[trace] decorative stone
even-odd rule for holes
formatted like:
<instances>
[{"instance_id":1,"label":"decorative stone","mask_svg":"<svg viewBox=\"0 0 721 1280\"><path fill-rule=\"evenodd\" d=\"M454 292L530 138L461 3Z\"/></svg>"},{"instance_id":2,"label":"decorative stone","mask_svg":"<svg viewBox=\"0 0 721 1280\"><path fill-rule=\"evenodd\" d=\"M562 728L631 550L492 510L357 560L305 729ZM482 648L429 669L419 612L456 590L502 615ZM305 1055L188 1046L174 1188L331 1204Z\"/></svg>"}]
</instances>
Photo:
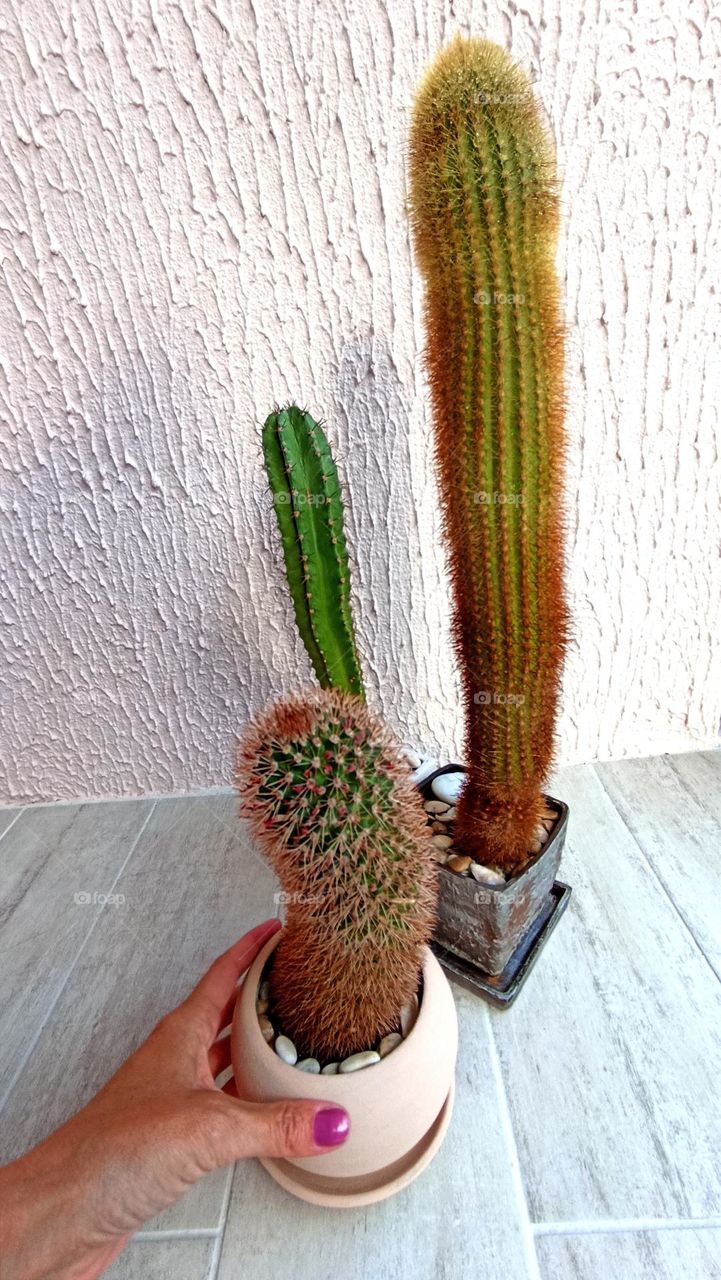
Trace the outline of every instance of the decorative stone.
<instances>
[{"instance_id":1,"label":"decorative stone","mask_svg":"<svg viewBox=\"0 0 721 1280\"><path fill-rule=\"evenodd\" d=\"M445 834L445 825L437 820L432 823L431 829L434 834Z\"/></svg>"},{"instance_id":2,"label":"decorative stone","mask_svg":"<svg viewBox=\"0 0 721 1280\"><path fill-rule=\"evenodd\" d=\"M416 751L411 748L404 745L401 749L401 755L411 769L416 770L420 768L422 764L422 758Z\"/></svg>"},{"instance_id":3,"label":"decorative stone","mask_svg":"<svg viewBox=\"0 0 721 1280\"><path fill-rule=\"evenodd\" d=\"M266 980L261 983L258 991L258 995L257 999L261 1001L269 1001L270 997L270 982Z\"/></svg>"},{"instance_id":4,"label":"decorative stone","mask_svg":"<svg viewBox=\"0 0 721 1280\"><path fill-rule=\"evenodd\" d=\"M452 822L456 817L456 813L457 811L455 806L447 809L447 811L443 814L438 814L438 820L442 823Z\"/></svg>"},{"instance_id":5,"label":"decorative stone","mask_svg":"<svg viewBox=\"0 0 721 1280\"><path fill-rule=\"evenodd\" d=\"M321 1074L326 1075L333 1075L338 1074L339 1070L339 1062L332 1062L325 1065L321 1070Z\"/></svg>"},{"instance_id":6,"label":"decorative stone","mask_svg":"<svg viewBox=\"0 0 721 1280\"><path fill-rule=\"evenodd\" d=\"M363 1069L380 1061L380 1057L379 1053L373 1050L367 1050L356 1053L350 1056L340 1063L339 1068L339 1072L343 1074L350 1073Z\"/></svg>"},{"instance_id":7,"label":"decorative stone","mask_svg":"<svg viewBox=\"0 0 721 1280\"><path fill-rule=\"evenodd\" d=\"M275 1033L271 1021L265 1016L259 1016L259 1026L263 1037L267 1043L270 1043L273 1039Z\"/></svg>"},{"instance_id":8,"label":"decorative stone","mask_svg":"<svg viewBox=\"0 0 721 1280\"><path fill-rule=\"evenodd\" d=\"M446 849L451 846L452 840L450 836L446 834L437 834L432 837L431 842L432 846L438 849Z\"/></svg>"},{"instance_id":9,"label":"decorative stone","mask_svg":"<svg viewBox=\"0 0 721 1280\"><path fill-rule=\"evenodd\" d=\"M380 1042L378 1048L378 1053L382 1059L386 1056L401 1043L403 1038L401 1034L396 1032L392 1032L383 1037Z\"/></svg>"},{"instance_id":10,"label":"decorative stone","mask_svg":"<svg viewBox=\"0 0 721 1280\"><path fill-rule=\"evenodd\" d=\"M432 792L439 800L444 801L451 805L455 803L459 797L465 780L465 774L457 772L442 775L434 779L431 785Z\"/></svg>"},{"instance_id":11,"label":"decorative stone","mask_svg":"<svg viewBox=\"0 0 721 1280\"><path fill-rule=\"evenodd\" d=\"M541 818L544 820L548 820L555 823L558 818L558 813L547 805L541 810Z\"/></svg>"},{"instance_id":12,"label":"decorative stone","mask_svg":"<svg viewBox=\"0 0 721 1280\"><path fill-rule=\"evenodd\" d=\"M284 1035L279 1035L275 1043L275 1051L280 1058L289 1065L295 1065L298 1057L296 1048L292 1041Z\"/></svg>"},{"instance_id":13,"label":"decorative stone","mask_svg":"<svg viewBox=\"0 0 721 1280\"><path fill-rule=\"evenodd\" d=\"M439 768L439 762L434 757L424 757L420 765L412 775L412 780L415 785L418 786Z\"/></svg>"},{"instance_id":14,"label":"decorative stone","mask_svg":"<svg viewBox=\"0 0 721 1280\"><path fill-rule=\"evenodd\" d=\"M400 1015L401 1028L403 1036L407 1037L415 1024L418 1016L419 1008L418 996L416 994L402 1009Z\"/></svg>"},{"instance_id":15,"label":"decorative stone","mask_svg":"<svg viewBox=\"0 0 721 1280\"><path fill-rule=\"evenodd\" d=\"M440 816L448 811L449 807L448 803L437 800L430 800L425 802L425 810L428 814Z\"/></svg>"},{"instance_id":16,"label":"decorative stone","mask_svg":"<svg viewBox=\"0 0 721 1280\"><path fill-rule=\"evenodd\" d=\"M295 1064L298 1070L311 1074L319 1074L321 1069L319 1061L316 1059L311 1057L301 1060Z\"/></svg>"},{"instance_id":17,"label":"decorative stone","mask_svg":"<svg viewBox=\"0 0 721 1280\"><path fill-rule=\"evenodd\" d=\"M259 999L256 1003L256 1012L260 1015L265 1014L269 1007L269 1001L266 999Z\"/></svg>"},{"instance_id":18,"label":"decorative stone","mask_svg":"<svg viewBox=\"0 0 721 1280\"><path fill-rule=\"evenodd\" d=\"M556 823L557 819L556 818L552 819L544 818L543 817L542 822L544 830L549 834L553 829Z\"/></svg>"},{"instance_id":19,"label":"decorative stone","mask_svg":"<svg viewBox=\"0 0 721 1280\"><path fill-rule=\"evenodd\" d=\"M472 862L470 869L471 875L477 882L490 887L500 887L505 885L506 881L502 873L477 862Z\"/></svg>"},{"instance_id":20,"label":"decorative stone","mask_svg":"<svg viewBox=\"0 0 721 1280\"><path fill-rule=\"evenodd\" d=\"M531 845L529 852L534 855L540 853L542 846L540 839L535 841Z\"/></svg>"},{"instance_id":21,"label":"decorative stone","mask_svg":"<svg viewBox=\"0 0 721 1280\"><path fill-rule=\"evenodd\" d=\"M446 865L449 854L444 850L431 847L431 856L433 861L439 865Z\"/></svg>"},{"instance_id":22,"label":"decorative stone","mask_svg":"<svg viewBox=\"0 0 721 1280\"><path fill-rule=\"evenodd\" d=\"M466 855L454 854L448 858L447 867L458 874L462 874L468 871L472 863L472 859Z\"/></svg>"}]
</instances>

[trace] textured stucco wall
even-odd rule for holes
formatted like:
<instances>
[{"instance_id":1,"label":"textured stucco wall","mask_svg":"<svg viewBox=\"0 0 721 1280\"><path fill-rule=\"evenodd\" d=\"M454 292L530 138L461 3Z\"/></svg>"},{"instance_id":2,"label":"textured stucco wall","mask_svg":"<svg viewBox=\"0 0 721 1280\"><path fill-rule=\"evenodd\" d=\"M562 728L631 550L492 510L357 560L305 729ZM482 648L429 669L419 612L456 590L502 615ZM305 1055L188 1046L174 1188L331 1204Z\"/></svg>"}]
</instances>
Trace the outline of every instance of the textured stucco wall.
<instances>
[{"instance_id":1,"label":"textured stucco wall","mask_svg":"<svg viewBox=\"0 0 721 1280\"><path fill-rule=\"evenodd\" d=\"M348 520L355 561L355 606L372 700L416 743L453 749L457 716L420 350L420 287L413 274L405 216L404 144L413 84L427 59L456 27L497 38L531 71L556 134L564 180L565 237L561 249L569 325L569 553L576 640L569 657L560 741L564 761L682 749L713 743L721 710L721 680L713 645L719 630L718 508L719 300L719 99L715 95L721 26L709 3L535 0L528 5L379 0L217 0L6 0L0 19L0 554L5 588L0 635L4 793L13 799L179 790L228 782L235 734L248 709L311 674L293 630L260 465L257 424L271 405L292 395L323 413L353 497Z\"/></svg>"}]
</instances>

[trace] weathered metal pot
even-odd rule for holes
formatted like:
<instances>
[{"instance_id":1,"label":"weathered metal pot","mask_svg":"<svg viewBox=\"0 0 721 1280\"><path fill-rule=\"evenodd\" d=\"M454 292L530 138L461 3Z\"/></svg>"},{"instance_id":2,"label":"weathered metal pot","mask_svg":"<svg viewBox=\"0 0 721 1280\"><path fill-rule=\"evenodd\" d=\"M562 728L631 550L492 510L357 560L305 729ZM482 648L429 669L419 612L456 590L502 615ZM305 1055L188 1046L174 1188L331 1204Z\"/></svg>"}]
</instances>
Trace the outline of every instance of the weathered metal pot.
<instances>
[{"instance_id":1,"label":"weathered metal pot","mask_svg":"<svg viewBox=\"0 0 721 1280\"><path fill-rule=\"evenodd\" d=\"M523 954L523 940L534 931L537 920L549 911L549 901L558 872L567 829L569 806L547 795L547 804L558 814L558 818L541 853L525 870L499 888L482 885L469 876L459 875L443 867L439 867L439 918L435 936L436 943L491 975L501 975L515 953ZM436 771L420 784L419 789L425 800L433 798L432 783L435 778L449 772L467 772L462 765L452 764Z\"/></svg>"}]
</instances>

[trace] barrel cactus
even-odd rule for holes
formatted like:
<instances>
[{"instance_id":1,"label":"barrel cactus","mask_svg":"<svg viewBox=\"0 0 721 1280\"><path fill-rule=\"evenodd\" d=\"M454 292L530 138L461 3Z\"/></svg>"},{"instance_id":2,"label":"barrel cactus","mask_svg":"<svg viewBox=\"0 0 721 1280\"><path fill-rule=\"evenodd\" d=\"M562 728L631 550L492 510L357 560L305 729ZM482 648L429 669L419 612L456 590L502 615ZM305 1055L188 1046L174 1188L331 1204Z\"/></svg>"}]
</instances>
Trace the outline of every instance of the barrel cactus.
<instances>
[{"instance_id":1,"label":"barrel cactus","mask_svg":"<svg viewBox=\"0 0 721 1280\"><path fill-rule=\"evenodd\" d=\"M527 862L543 804L541 791L551 765L561 670L567 638L567 614L563 588L563 328L554 258L559 224L555 157L527 78L502 49L487 41L458 38L439 54L420 86L414 108L410 146L411 216L417 258L424 278L428 365L434 420L435 450L454 603L454 631L464 699L468 777L458 805L453 843L471 857L516 873Z\"/></svg>"},{"instance_id":2,"label":"barrel cactus","mask_svg":"<svg viewBox=\"0 0 721 1280\"><path fill-rule=\"evenodd\" d=\"M331 1061L372 1046L382 1035L397 1028L400 1010L417 992L424 947L432 936L436 887L435 867L430 856L422 806L391 735L359 698L333 690L315 690L285 698L264 711L248 726L240 746L237 779L243 816L249 819L254 836L281 881L288 922L274 956L270 980L272 1006L283 1029L303 1052Z\"/></svg>"},{"instance_id":3,"label":"barrel cactus","mask_svg":"<svg viewBox=\"0 0 721 1280\"><path fill-rule=\"evenodd\" d=\"M350 574L344 533L342 501L336 466L327 440L319 424L306 412L293 405L270 414L263 427L262 440L265 464L282 541L286 572L298 629L321 686L363 696L363 684L350 607Z\"/></svg>"}]
</instances>

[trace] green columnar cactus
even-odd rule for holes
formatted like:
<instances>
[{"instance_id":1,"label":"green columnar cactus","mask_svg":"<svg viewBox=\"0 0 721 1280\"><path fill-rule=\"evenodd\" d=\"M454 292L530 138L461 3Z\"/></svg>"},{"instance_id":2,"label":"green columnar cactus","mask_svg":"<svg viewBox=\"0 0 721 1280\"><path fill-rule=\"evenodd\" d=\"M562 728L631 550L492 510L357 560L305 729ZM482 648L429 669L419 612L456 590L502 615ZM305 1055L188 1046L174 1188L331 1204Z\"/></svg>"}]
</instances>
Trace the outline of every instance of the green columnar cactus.
<instances>
[{"instance_id":1,"label":"green columnar cactus","mask_svg":"<svg viewBox=\"0 0 721 1280\"><path fill-rule=\"evenodd\" d=\"M287 576L298 628L321 686L363 696L363 684L350 607L350 576L343 527L342 500L336 467L325 434L311 416L294 405L269 415L263 427L262 441L266 468L281 536Z\"/></svg>"},{"instance_id":2,"label":"green columnar cactus","mask_svg":"<svg viewBox=\"0 0 721 1280\"><path fill-rule=\"evenodd\" d=\"M400 1010L417 990L424 947L432 934L437 871L431 859L422 805L395 744L385 727L358 698L335 691L316 690L277 702L250 724L240 744L237 778L242 812L282 885L287 906L287 926L274 955L270 997L282 1028L302 1051L330 1061L373 1046L382 1035L397 1027Z\"/></svg>"},{"instance_id":3,"label":"green columnar cactus","mask_svg":"<svg viewBox=\"0 0 721 1280\"><path fill-rule=\"evenodd\" d=\"M527 862L542 805L541 790L551 764L558 689L567 633L567 615L562 584L563 332L554 260L558 221L555 159L528 81L503 50L487 41L458 38L440 53L421 84L415 104L410 144L411 212L416 252L426 286L427 357L434 410L436 455L455 606L454 627L465 706L468 779L459 802L454 842L472 857L516 872Z\"/></svg>"}]
</instances>

